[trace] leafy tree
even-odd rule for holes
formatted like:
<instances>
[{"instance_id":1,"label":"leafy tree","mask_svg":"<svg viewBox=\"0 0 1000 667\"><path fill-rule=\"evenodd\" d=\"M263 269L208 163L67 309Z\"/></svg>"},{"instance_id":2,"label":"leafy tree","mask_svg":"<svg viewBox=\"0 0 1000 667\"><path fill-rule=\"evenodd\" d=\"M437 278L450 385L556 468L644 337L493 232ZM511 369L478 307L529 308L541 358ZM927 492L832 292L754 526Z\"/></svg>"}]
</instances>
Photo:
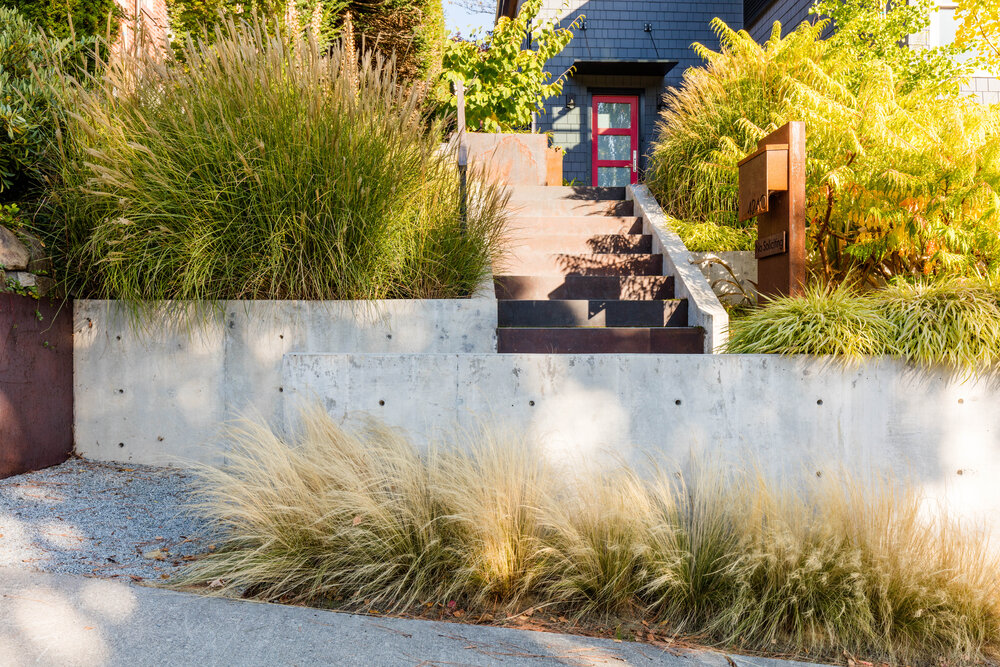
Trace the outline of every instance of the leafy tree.
<instances>
[{"instance_id":1,"label":"leafy tree","mask_svg":"<svg viewBox=\"0 0 1000 667\"><path fill-rule=\"evenodd\" d=\"M58 38L67 38L73 33L78 37L110 37L112 41L117 33L122 13L115 0L0 0L0 7L16 9L29 21L49 34Z\"/></svg>"},{"instance_id":2,"label":"leafy tree","mask_svg":"<svg viewBox=\"0 0 1000 667\"><path fill-rule=\"evenodd\" d=\"M49 37L17 11L0 6L0 201L20 200L38 186L43 178L47 152L54 135L53 113L57 106L49 84L82 48L83 43Z\"/></svg>"},{"instance_id":3,"label":"leafy tree","mask_svg":"<svg viewBox=\"0 0 1000 667\"><path fill-rule=\"evenodd\" d=\"M546 62L561 52L572 39L576 21L568 28L560 28L557 19L534 24L541 7L541 0L526 0L515 19L501 17L491 35L478 42L454 40L448 42L445 49L442 76L435 94L442 109L454 113L457 109L457 100L451 89L455 83L462 82L465 87L466 118L470 127L492 132L516 130L530 126L532 113L543 112L543 100L560 93L569 71L553 81L551 73L545 70ZM521 48L526 35L530 35L534 48Z\"/></svg>"},{"instance_id":4,"label":"leafy tree","mask_svg":"<svg viewBox=\"0 0 1000 667\"><path fill-rule=\"evenodd\" d=\"M960 47L975 49L982 59L982 63L994 73L1000 72L1000 0L958 0L955 17L959 22L955 43Z\"/></svg>"},{"instance_id":5,"label":"leafy tree","mask_svg":"<svg viewBox=\"0 0 1000 667\"><path fill-rule=\"evenodd\" d=\"M953 45L919 49L901 48L909 35L919 33L929 27L931 12L938 10L933 0L894 1L887 4L885 0L819 0L810 10L810 15L828 18L836 28L828 40L833 48L844 50L857 60L869 62L880 61L891 67L899 86L906 90L936 82L947 88L956 89L958 80L966 73L966 68L953 57L968 48ZM851 82L856 90L862 85L856 70Z\"/></svg>"},{"instance_id":6,"label":"leafy tree","mask_svg":"<svg viewBox=\"0 0 1000 667\"><path fill-rule=\"evenodd\" d=\"M395 59L397 72L406 79L417 79L436 76L440 68L444 23L441 0L251 0L170 0L169 10L178 51L190 35L212 37L215 29L228 17L252 22L259 15L278 17L280 23L299 34L311 30L321 43L327 46L340 36L346 14L350 11L360 47L371 48Z\"/></svg>"},{"instance_id":7,"label":"leafy tree","mask_svg":"<svg viewBox=\"0 0 1000 667\"><path fill-rule=\"evenodd\" d=\"M756 147L757 141L790 120L807 122L807 234L812 268L833 283L854 275L876 285L892 277L954 273L1000 276L1000 109L995 110L963 97L942 95L939 80L905 89L890 64L876 59L857 59L855 52L821 36L827 23L805 24L783 37L778 26L764 45L716 20L721 46L718 52L696 46L708 66L688 70L680 87L667 93L647 181L668 213L683 220L736 227L737 162Z\"/></svg>"}]
</instances>

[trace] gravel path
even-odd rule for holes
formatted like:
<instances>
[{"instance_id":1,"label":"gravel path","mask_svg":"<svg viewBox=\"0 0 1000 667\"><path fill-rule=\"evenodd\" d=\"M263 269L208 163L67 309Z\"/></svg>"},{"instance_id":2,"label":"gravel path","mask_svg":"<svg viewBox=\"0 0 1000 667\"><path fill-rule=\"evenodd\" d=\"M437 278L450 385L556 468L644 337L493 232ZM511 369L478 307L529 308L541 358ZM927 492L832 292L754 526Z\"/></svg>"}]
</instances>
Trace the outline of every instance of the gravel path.
<instances>
[{"instance_id":1,"label":"gravel path","mask_svg":"<svg viewBox=\"0 0 1000 667\"><path fill-rule=\"evenodd\" d=\"M203 525L182 511L191 474L181 470L134 465L107 464L75 459L55 467L0 480L0 566L28 568L54 573L79 574L110 578L127 578L134 581L170 579L186 558L205 551L208 545L199 537Z\"/></svg>"}]
</instances>

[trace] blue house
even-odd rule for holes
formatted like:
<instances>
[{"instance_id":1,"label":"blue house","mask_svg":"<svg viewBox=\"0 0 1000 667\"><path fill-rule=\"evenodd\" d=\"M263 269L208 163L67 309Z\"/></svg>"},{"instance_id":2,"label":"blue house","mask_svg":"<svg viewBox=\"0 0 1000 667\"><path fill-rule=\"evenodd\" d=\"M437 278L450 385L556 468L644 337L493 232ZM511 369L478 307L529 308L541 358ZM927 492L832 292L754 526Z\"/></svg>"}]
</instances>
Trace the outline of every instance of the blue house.
<instances>
[{"instance_id":1,"label":"blue house","mask_svg":"<svg viewBox=\"0 0 1000 667\"><path fill-rule=\"evenodd\" d=\"M537 130L553 136L553 144L565 149L564 178L577 183L619 187L640 180L654 134L663 91L680 83L685 68L703 64L690 46L697 41L713 47L718 43L709 22L717 16L734 29L745 29L760 42L767 39L776 20L788 31L808 19L813 0L705 0L698 2L664 0L545 0L539 19L557 18L566 27L583 14L584 18L567 48L546 66L555 78L574 67L561 96L548 99L537 119ZM911 36L911 48L948 44L955 36L954 4L943 0L925 33ZM1000 101L1000 82L985 73L976 73L967 90L989 103ZM497 0L497 16L515 16L523 0Z\"/></svg>"}]
</instances>

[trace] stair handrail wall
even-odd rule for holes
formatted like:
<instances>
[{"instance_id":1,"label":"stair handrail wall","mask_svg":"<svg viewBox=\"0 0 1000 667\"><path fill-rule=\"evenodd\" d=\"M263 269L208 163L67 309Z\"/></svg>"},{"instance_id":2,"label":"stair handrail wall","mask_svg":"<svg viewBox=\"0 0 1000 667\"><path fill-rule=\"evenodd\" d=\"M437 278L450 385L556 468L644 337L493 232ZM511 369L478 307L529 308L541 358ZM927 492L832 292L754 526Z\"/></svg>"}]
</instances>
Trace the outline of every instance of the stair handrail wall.
<instances>
[{"instance_id":1,"label":"stair handrail wall","mask_svg":"<svg viewBox=\"0 0 1000 667\"><path fill-rule=\"evenodd\" d=\"M697 266L692 255L678 235L669 228L665 214L645 184L632 184L626 188L626 199L633 202L635 215L642 218L643 232L652 236L652 252L663 255L663 274L674 276L676 297L688 299L688 325L702 327L705 332L705 353L721 353L728 339L729 316L708 280Z\"/></svg>"}]
</instances>

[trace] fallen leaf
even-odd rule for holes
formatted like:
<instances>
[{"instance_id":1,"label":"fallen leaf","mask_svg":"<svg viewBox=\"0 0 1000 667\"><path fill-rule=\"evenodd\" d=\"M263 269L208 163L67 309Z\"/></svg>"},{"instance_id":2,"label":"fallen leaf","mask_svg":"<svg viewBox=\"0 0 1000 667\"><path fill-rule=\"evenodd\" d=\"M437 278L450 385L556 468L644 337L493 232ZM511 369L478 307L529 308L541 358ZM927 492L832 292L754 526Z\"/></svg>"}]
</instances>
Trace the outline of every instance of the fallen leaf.
<instances>
[{"instance_id":1,"label":"fallen leaf","mask_svg":"<svg viewBox=\"0 0 1000 667\"><path fill-rule=\"evenodd\" d=\"M161 574L160 577L160 579L165 579L163 580L169 579L169 575L167 574Z\"/></svg>"},{"instance_id":2,"label":"fallen leaf","mask_svg":"<svg viewBox=\"0 0 1000 667\"><path fill-rule=\"evenodd\" d=\"M465 612L461 610L457 610L453 612L453 616L457 618L462 618L465 614Z\"/></svg>"},{"instance_id":3,"label":"fallen leaf","mask_svg":"<svg viewBox=\"0 0 1000 667\"><path fill-rule=\"evenodd\" d=\"M163 561L166 557L165 551L157 549L155 550L147 551L142 554L144 558L152 560Z\"/></svg>"},{"instance_id":4,"label":"fallen leaf","mask_svg":"<svg viewBox=\"0 0 1000 667\"><path fill-rule=\"evenodd\" d=\"M220 579L222 578L217 578L209 583L208 586L211 588L219 588L224 586L224 582Z\"/></svg>"},{"instance_id":5,"label":"fallen leaf","mask_svg":"<svg viewBox=\"0 0 1000 667\"><path fill-rule=\"evenodd\" d=\"M362 521L363 520L361 516L357 515L353 518L352 523L353 526L358 526Z\"/></svg>"},{"instance_id":6,"label":"fallen leaf","mask_svg":"<svg viewBox=\"0 0 1000 667\"><path fill-rule=\"evenodd\" d=\"M132 580L138 582L143 580L144 579L140 576L134 575L129 575Z\"/></svg>"}]
</instances>

